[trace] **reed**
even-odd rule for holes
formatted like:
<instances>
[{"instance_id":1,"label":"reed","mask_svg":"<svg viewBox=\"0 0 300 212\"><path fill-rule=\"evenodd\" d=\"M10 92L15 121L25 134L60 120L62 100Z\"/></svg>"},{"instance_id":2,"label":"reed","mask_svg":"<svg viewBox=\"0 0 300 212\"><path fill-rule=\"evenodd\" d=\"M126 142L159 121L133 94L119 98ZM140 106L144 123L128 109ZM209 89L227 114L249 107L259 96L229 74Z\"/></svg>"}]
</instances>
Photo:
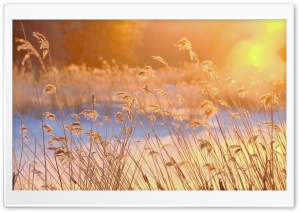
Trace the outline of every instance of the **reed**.
<instances>
[{"instance_id":1,"label":"reed","mask_svg":"<svg viewBox=\"0 0 300 212\"><path fill-rule=\"evenodd\" d=\"M32 80L28 77L23 82L18 74L14 72L14 80L34 87L36 95L31 102L21 102L18 92L14 93L14 110L20 121L20 132L13 132L13 138L15 142L13 164L13 189L18 190L196 190L286 190L286 126L284 94L278 92L285 80L270 78L268 82L259 84L254 78L240 87L235 76L223 76L212 61L200 61L191 44L185 37L174 45L180 50L188 51L191 61L186 67L174 68L160 56L151 56L163 65L162 69L154 70L150 65L143 68L125 69L117 72L111 65L104 70L89 70L85 67L71 66L60 72L53 66L50 54L50 46L46 38L40 33L33 33L41 45L42 56L25 38L15 40L20 43L18 50L25 52L23 64L30 63L32 57L38 58L43 74L37 79L31 66ZM36 112L41 122L40 129L32 129L26 118L26 103L38 108ZM98 103L118 104L117 111L111 114L109 110L98 111ZM101 92L109 92L107 99L99 97ZM109 79L115 82L110 88L105 82ZM258 96L252 94L253 90L264 94ZM73 104L73 111L69 114L68 107ZM168 85L173 85L175 89L168 89ZM19 75L27 76L24 70ZM42 140L38 139L42 132ZM60 114L55 114L56 109Z\"/></svg>"}]
</instances>

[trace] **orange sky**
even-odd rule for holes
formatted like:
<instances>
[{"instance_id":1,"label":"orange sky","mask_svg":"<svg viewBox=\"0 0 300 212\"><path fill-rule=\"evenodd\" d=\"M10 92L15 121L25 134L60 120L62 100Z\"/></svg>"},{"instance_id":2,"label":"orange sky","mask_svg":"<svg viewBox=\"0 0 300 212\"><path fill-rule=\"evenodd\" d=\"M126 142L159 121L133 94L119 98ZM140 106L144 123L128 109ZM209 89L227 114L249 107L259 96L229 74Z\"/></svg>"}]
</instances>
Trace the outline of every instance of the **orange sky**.
<instances>
[{"instance_id":1,"label":"orange sky","mask_svg":"<svg viewBox=\"0 0 300 212\"><path fill-rule=\"evenodd\" d=\"M146 27L147 31L155 30L155 37L146 38L146 43L149 43L148 47L151 54L158 54L167 60L178 56L183 57L185 55L188 60L188 54L178 53L174 51L174 43L184 37L188 39L192 44L194 50L198 55L200 60L210 60L217 64L223 71L236 74L241 73L246 73L255 71L272 73L276 72L281 74L285 72L286 29L286 24L284 20L209 20L191 21L150 21ZM163 51L158 48L163 45L166 45Z\"/></svg>"},{"instance_id":2,"label":"orange sky","mask_svg":"<svg viewBox=\"0 0 300 212\"><path fill-rule=\"evenodd\" d=\"M179 64L189 60L188 53L179 52L174 45L176 42L185 37L192 43L193 49L198 55L200 60L211 60L226 73L246 73L256 71L262 71L265 73L285 73L286 26L285 20L160 20L136 21L136 26L140 26L140 35L135 34L131 34L136 28L126 28L129 24L125 21L115 21L111 28L103 28L103 23L107 21L70 21L65 22L60 20L56 21L32 20L34 21L23 21L24 27L30 42L37 42L30 34L34 31L39 32L45 35L49 42L51 47L51 52L54 62L59 61L63 61L67 63L88 63L87 60L96 60L101 57L108 60L112 59L104 57L113 57L122 59L127 62L129 66L135 66L152 65L156 68L151 56L158 55L164 58L171 66ZM19 38L23 36L19 21L14 21L14 36ZM74 56L84 51L85 58L81 61ZM96 58L91 59L87 52ZM100 48L99 52L92 52L98 48ZM78 48L79 43L82 48ZM15 57L18 58L17 51ZM22 54L19 59L23 57Z\"/></svg>"}]
</instances>

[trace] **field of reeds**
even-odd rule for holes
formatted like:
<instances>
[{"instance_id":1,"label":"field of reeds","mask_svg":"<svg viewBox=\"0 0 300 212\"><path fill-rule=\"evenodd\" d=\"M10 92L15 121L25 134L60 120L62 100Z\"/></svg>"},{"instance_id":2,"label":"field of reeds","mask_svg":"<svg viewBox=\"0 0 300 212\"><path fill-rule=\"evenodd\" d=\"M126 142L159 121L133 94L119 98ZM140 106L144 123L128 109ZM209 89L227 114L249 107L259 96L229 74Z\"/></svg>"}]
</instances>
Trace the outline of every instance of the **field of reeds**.
<instances>
[{"instance_id":1,"label":"field of reeds","mask_svg":"<svg viewBox=\"0 0 300 212\"><path fill-rule=\"evenodd\" d=\"M22 64L14 66L13 71L14 130L13 135L13 190L20 190L286 190L286 125L285 76L267 79L227 76L211 61L200 61L189 40L183 38L176 43L174 50L190 55L190 61L180 67L174 67L158 55L151 58L161 66L157 70L149 66L132 68L118 65L115 61L104 61L101 68L90 68L83 65L71 65L61 70L52 63L50 45L42 34L34 32L33 36L39 41L40 46L34 46L24 38L17 38L18 50L24 53ZM38 61L40 69L38 76L33 63L33 59Z\"/></svg>"}]
</instances>

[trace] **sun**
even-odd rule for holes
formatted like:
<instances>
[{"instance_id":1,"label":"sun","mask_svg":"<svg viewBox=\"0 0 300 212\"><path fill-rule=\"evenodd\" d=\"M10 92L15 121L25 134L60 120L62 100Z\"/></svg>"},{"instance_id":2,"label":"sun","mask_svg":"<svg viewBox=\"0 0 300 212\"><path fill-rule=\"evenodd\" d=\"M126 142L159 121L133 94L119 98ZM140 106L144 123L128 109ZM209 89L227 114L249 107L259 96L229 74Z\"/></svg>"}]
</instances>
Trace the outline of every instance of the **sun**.
<instances>
[{"instance_id":1,"label":"sun","mask_svg":"<svg viewBox=\"0 0 300 212\"><path fill-rule=\"evenodd\" d=\"M243 71L247 72L250 70L254 70L266 72L274 71L274 69L281 68L285 63L284 54L286 47L285 40L283 37L285 33L285 29L286 25L285 21L277 20L267 20L262 22L260 30L256 33L246 39L236 43L230 52L227 59L227 64L233 69L239 72Z\"/></svg>"}]
</instances>

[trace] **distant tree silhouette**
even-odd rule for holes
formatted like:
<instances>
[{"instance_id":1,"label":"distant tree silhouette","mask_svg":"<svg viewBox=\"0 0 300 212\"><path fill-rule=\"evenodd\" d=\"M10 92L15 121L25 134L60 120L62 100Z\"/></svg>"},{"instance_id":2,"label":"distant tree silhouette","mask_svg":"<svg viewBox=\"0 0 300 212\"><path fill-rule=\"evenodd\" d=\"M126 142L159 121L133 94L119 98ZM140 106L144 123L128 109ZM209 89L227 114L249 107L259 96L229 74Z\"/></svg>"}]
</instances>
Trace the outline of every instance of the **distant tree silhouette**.
<instances>
[{"instance_id":1,"label":"distant tree silhouette","mask_svg":"<svg viewBox=\"0 0 300 212\"><path fill-rule=\"evenodd\" d=\"M135 64L138 60L138 57L136 53L136 48L142 43L141 38L141 33L142 25L140 22L130 21L122 21L108 20L102 21L96 20L94 21L63 21L63 27L65 31L64 38L64 48L68 56L74 61L83 62L91 66L98 66L102 64L102 59L107 60L111 60L113 59L119 63Z\"/></svg>"},{"instance_id":2,"label":"distant tree silhouette","mask_svg":"<svg viewBox=\"0 0 300 212\"><path fill-rule=\"evenodd\" d=\"M101 58L104 60L110 60L114 59L117 63L136 64L139 58L135 48L142 44L142 31L143 23L134 21L104 20L27 20L22 21L25 31L27 40L33 43L38 48L39 46L38 41L31 35L34 31L42 33L46 37L50 44L50 50L54 60L64 64L73 63L84 63L90 66L98 66L102 64ZM13 26L13 38L24 38L23 31L19 20L15 20ZM21 61L24 53L15 51L17 44L13 43L14 49L14 62Z\"/></svg>"}]
</instances>

